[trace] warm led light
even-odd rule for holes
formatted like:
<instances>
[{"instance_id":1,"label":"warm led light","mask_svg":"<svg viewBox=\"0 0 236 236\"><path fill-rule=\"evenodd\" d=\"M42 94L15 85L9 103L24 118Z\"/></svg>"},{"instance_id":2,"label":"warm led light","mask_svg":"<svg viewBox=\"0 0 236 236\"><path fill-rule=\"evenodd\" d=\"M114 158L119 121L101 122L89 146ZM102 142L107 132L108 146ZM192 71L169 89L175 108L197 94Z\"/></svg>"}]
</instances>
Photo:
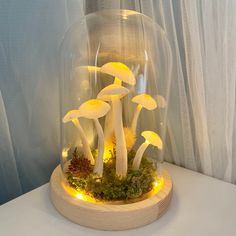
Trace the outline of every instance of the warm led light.
<instances>
[{"instance_id":1,"label":"warm led light","mask_svg":"<svg viewBox=\"0 0 236 236\"><path fill-rule=\"evenodd\" d=\"M104 158L104 163L108 163L112 156L111 151L113 148L113 146L106 146L104 151L104 155L103 160Z\"/></svg>"},{"instance_id":2,"label":"warm led light","mask_svg":"<svg viewBox=\"0 0 236 236\"><path fill-rule=\"evenodd\" d=\"M90 202L94 203L101 204L102 202L95 199L85 193L81 192L83 191L78 191L74 189L68 185L63 182L61 183L65 191L70 195L80 200L87 201L85 202Z\"/></svg>"},{"instance_id":3,"label":"warm led light","mask_svg":"<svg viewBox=\"0 0 236 236\"><path fill-rule=\"evenodd\" d=\"M85 193L81 192L81 191L79 192L67 185L63 182L61 183L65 191L72 196L80 200L93 203L99 204L103 204L107 203L106 201L102 201L94 198L90 196ZM153 188L149 193L145 194L145 198L153 196L155 194L156 194L163 188L164 184L164 178L162 177L158 178L156 178L156 180L153 184ZM120 204L121 201L114 201L113 204ZM100 179L96 180L99 181L100 181ZM141 200L141 198L138 199Z\"/></svg>"},{"instance_id":4,"label":"warm led light","mask_svg":"<svg viewBox=\"0 0 236 236\"><path fill-rule=\"evenodd\" d=\"M162 176L161 178L157 178L155 182L153 184L153 190L155 194L161 190L164 184L164 180Z\"/></svg>"},{"instance_id":5,"label":"warm led light","mask_svg":"<svg viewBox=\"0 0 236 236\"><path fill-rule=\"evenodd\" d=\"M68 152L69 148L65 148L62 150L62 154L61 154L64 159L68 157Z\"/></svg>"},{"instance_id":6,"label":"warm led light","mask_svg":"<svg viewBox=\"0 0 236 236\"><path fill-rule=\"evenodd\" d=\"M75 197L81 200L84 200L84 198L83 194L79 193L75 195Z\"/></svg>"}]
</instances>

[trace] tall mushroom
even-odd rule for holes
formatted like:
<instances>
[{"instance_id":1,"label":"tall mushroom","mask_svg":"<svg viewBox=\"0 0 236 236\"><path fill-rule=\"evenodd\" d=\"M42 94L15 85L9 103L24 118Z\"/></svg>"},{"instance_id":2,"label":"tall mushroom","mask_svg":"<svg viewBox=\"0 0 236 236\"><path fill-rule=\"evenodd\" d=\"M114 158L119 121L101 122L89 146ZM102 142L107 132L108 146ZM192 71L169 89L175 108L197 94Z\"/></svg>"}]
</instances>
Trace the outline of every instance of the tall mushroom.
<instances>
[{"instance_id":1,"label":"tall mushroom","mask_svg":"<svg viewBox=\"0 0 236 236\"><path fill-rule=\"evenodd\" d=\"M154 110L157 106L157 104L155 100L148 94L144 93L136 96L132 98L132 102L136 103L138 104L134 113L131 125L131 128L134 134L136 134L137 123L140 112L142 109L143 108L147 109L148 110Z\"/></svg>"},{"instance_id":2,"label":"tall mushroom","mask_svg":"<svg viewBox=\"0 0 236 236\"><path fill-rule=\"evenodd\" d=\"M148 146L151 144L159 148L160 149L162 149L163 146L161 138L160 139L159 135L152 131L143 131L141 135L145 138L145 142L142 144L140 146L137 151L133 161L132 168L132 169L137 170L138 170L142 159L143 154Z\"/></svg>"},{"instance_id":3,"label":"tall mushroom","mask_svg":"<svg viewBox=\"0 0 236 236\"><path fill-rule=\"evenodd\" d=\"M130 85L135 85L136 81L134 75L130 69L129 68L129 67L124 64L120 62L109 62L105 64L100 68L100 72L111 75L115 77L113 83L118 85L122 85L122 82L126 83ZM105 142L108 143L110 142L113 134L114 129L112 121L112 111L113 113L112 109L107 115L105 121L105 128L104 132L105 138Z\"/></svg>"},{"instance_id":4,"label":"tall mushroom","mask_svg":"<svg viewBox=\"0 0 236 236\"><path fill-rule=\"evenodd\" d=\"M80 135L83 147L84 156L90 161L93 166L94 162L94 159L92 154L90 148L89 144L83 129L81 126L78 118L80 117L80 111L78 110L71 110L65 115L63 119L63 123L68 123L66 122L72 121L72 122L78 130Z\"/></svg>"},{"instance_id":5,"label":"tall mushroom","mask_svg":"<svg viewBox=\"0 0 236 236\"><path fill-rule=\"evenodd\" d=\"M122 105L120 101L120 99L129 93L128 89L122 86L114 84L113 84L106 87L100 91L97 97L99 99L106 101L111 101L112 105L113 113L113 118L115 134L116 142L116 174L121 177L125 177L127 173L127 151L124 133L123 127L122 112Z\"/></svg>"},{"instance_id":6,"label":"tall mushroom","mask_svg":"<svg viewBox=\"0 0 236 236\"><path fill-rule=\"evenodd\" d=\"M88 118L89 119L93 119L94 121L98 136L98 156L95 163L94 171L97 175L102 176L103 172L103 166L104 146L104 136L102 128L98 119L98 118L102 117L107 114L107 113L110 109L110 105L103 101L98 99L92 99L85 102L79 107L80 115L82 117Z\"/></svg>"}]
</instances>

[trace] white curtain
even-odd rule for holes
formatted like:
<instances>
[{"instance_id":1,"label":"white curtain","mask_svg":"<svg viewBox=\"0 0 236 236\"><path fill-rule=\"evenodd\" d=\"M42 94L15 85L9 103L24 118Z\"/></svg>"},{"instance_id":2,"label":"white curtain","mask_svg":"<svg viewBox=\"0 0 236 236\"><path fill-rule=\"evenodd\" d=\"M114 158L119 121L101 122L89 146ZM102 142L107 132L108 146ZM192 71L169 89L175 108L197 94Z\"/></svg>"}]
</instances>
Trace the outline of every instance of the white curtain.
<instances>
[{"instance_id":1,"label":"white curtain","mask_svg":"<svg viewBox=\"0 0 236 236\"><path fill-rule=\"evenodd\" d=\"M59 162L59 124L61 120L59 116L58 65L59 46L66 31L71 24L83 16L83 2L79 1L49 0L32 1L24 0L0 0L0 203L4 202L41 185L48 181L53 170Z\"/></svg>"},{"instance_id":2,"label":"white curtain","mask_svg":"<svg viewBox=\"0 0 236 236\"><path fill-rule=\"evenodd\" d=\"M47 182L52 171L59 161L59 123L58 58L59 46L65 32L75 21L80 19L85 14L104 8L124 8L139 11L153 18L167 33L173 53L173 68L168 113L168 126L165 159L176 164L229 182L236 183L236 162L235 91L236 69L236 0L93 0L43 0L39 1L17 0L0 0L0 202L6 201Z\"/></svg>"}]
</instances>

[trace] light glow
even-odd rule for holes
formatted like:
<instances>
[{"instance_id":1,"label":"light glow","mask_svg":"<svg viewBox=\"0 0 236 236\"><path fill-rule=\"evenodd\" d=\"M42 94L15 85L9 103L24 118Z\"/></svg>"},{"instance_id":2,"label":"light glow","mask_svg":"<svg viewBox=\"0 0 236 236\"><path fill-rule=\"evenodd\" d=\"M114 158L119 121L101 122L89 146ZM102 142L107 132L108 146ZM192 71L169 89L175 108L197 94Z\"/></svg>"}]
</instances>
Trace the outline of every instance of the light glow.
<instances>
[{"instance_id":1,"label":"light glow","mask_svg":"<svg viewBox=\"0 0 236 236\"><path fill-rule=\"evenodd\" d=\"M67 158L68 156L68 154L69 148L63 148L61 155L63 159L64 162Z\"/></svg>"},{"instance_id":2,"label":"light glow","mask_svg":"<svg viewBox=\"0 0 236 236\"><path fill-rule=\"evenodd\" d=\"M62 152L62 156L63 158L67 158L68 156L68 150L63 150Z\"/></svg>"},{"instance_id":3,"label":"light glow","mask_svg":"<svg viewBox=\"0 0 236 236\"><path fill-rule=\"evenodd\" d=\"M63 181L62 183L61 181L61 184L64 190L70 195L76 198L76 199L88 202L95 203L102 203L102 202L97 200L94 198L93 198L87 194L81 191L78 191L74 189L67 184Z\"/></svg>"},{"instance_id":4,"label":"light glow","mask_svg":"<svg viewBox=\"0 0 236 236\"><path fill-rule=\"evenodd\" d=\"M154 194L155 194L161 190L163 188L164 184L164 179L162 176L161 178L157 178L153 185L153 190Z\"/></svg>"},{"instance_id":5,"label":"light glow","mask_svg":"<svg viewBox=\"0 0 236 236\"><path fill-rule=\"evenodd\" d=\"M84 198L83 194L79 193L75 195L75 197L81 200L84 200Z\"/></svg>"},{"instance_id":6,"label":"light glow","mask_svg":"<svg viewBox=\"0 0 236 236\"><path fill-rule=\"evenodd\" d=\"M105 146L104 155L103 157L104 163L108 163L109 161L112 157L112 153L113 147L114 145L110 146Z\"/></svg>"},{"instance_id":7,"label":"light glow","mask_svg":"<svg viewBox=\"0 0 236 236\"><path fill-rule=\"evenodd\" d=\"M98 200L85 193L81 191L78 191L74 189L68 185L63 182L61 183L65 191L70 195L76 198L76 199L88 202L99 204L116 204L133 203L134 201L132 198L129 202L129 200L121 201L120 200L116 201L104 201ZM155 182L153 184L153 189L149 192L145 194L139 198L137 198L137 202L151 197L156 194L163 188L164 184L164 178L162 177L157 177Z\"/></svg>"}]
</instances>

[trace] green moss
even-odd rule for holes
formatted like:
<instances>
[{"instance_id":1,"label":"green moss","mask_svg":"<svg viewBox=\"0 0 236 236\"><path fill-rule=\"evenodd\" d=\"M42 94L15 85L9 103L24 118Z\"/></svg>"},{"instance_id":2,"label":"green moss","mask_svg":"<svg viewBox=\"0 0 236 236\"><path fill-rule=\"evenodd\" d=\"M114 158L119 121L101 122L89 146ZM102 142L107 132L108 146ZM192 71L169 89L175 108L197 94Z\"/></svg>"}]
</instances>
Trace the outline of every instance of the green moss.
<instances>
[{"instance_id":1,"label":"green moss","mask_svg":"<svg viewBox=\"0 0 236 236\"><path fill-rule=\"evenodd\" d=\"M108 163L104 163L104 168L103 177L99 178L91 172L92 168L86 167L90 170L85 177L85 175L74 175L78 172L73 172L74 168L70 167L67 173L67 179L70 185L74 188L80 191L83 191L93 197L100 200L124 200L137 198L148 192L152 190L153 186L156 176L156 168L153 163L147 159L148 158L143 157L140 167L140 169L135 171L131 169L133 159L135 155L135 151L130 151L128 155L128 172L126 177L121 179L116 176L115 171L115 160L113 152L113 156ZM75 158L79 158L74 155L71 163L76 163Z\"/></svg>"}]
</instances>

